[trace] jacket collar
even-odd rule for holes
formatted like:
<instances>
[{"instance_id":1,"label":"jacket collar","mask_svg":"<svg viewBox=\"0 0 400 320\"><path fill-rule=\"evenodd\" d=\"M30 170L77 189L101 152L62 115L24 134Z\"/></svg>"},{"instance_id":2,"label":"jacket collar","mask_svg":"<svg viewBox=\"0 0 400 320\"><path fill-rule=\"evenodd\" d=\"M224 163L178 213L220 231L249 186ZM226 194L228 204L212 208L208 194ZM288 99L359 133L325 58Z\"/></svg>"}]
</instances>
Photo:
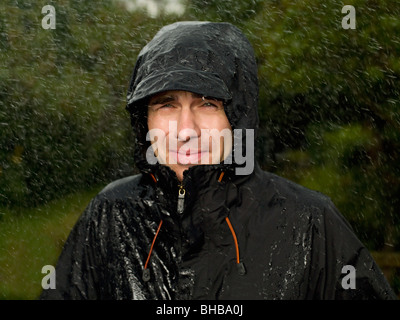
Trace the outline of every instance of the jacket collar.
<instances>
[{"instance_id":1,"label":"jacket collar","mask_svg":"<svg viewBox=\"0 0 400 320\"><path fill-rule=\"evenodd\" d=\"M167 211L163 210L161 211L175 219L181 219L185 216L190 213L186 208L191 208L198 199L208 193L211 193L224 187L231 182L236 186L247 180L249 176L239 176L235 175L235 168L232 164L200 165L194 166L185 171L183 181L179 181L174 171L165 165L156 164L142 167L142 173L146 176L149 183L153 185L156 191L158 201ZM178 194L181 187L185 188L184 207L185 209L182 215L177 213ZM206 208L213 205L207 202L200 205ZM226 201L226 194L220 194L222 201Z\"/></svg>"},{"instance_id":2,"label":"jacket collar","mask_svg":"<svg viewBox=\"0 0 400 320\"><path fill-rule=\"evenodd\" d=\"M179 181L174 171L167 166L158 164L148 166L141 171L147 175L151 176L157 188L161 189L163 193L173 198L177 197L179 189L182 187L186 190L185 201L190 200L198 195L198 192L206 190L212 186L217 184L222 171L225 180L234 178L234 170L232 166L223 164L213 165L199 165L191 167L188 170L184 171L184 177L182 181Z\"/></svg>"}]
</instances>

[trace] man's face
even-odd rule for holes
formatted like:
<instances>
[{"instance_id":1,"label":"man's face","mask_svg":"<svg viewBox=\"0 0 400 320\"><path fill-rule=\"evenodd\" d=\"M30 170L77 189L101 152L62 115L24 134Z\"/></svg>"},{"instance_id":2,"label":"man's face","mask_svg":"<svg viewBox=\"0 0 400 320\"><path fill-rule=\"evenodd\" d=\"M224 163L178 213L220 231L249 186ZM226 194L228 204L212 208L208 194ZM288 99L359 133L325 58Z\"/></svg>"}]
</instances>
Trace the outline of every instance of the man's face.
<instances>
[{"instance_id":1,"label":"man's face","mask_svg":"<svg viewBox=\"0 0 400 320\"><path fill-rule=\"evenodd\" d=\"M183 180L183 171L194 165L203 164L217 164L224 160L229 154L232 148L232 129L225 113L222 101L217 100L205 97L186 91L167 91L156 95L151 98L148 107L148 127L150 134L150 138L154 152L159 162L167 165L176 173L179 180Z\"/></svg>"}]
</instances>

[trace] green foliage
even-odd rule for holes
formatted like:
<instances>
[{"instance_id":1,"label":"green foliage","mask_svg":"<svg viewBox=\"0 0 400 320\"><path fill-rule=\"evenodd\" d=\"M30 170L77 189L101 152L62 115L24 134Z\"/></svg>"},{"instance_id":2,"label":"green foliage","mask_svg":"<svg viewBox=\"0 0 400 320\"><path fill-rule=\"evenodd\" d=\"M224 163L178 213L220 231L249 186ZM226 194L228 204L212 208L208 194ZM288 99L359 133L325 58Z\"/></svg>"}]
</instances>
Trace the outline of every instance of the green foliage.
<instances>
[{"instance_id":1,"label":"green foliage","mask_svg":"<svg viewBox=\"0 0 400 320\"><path fill-rule=\"evenodd\" d=\"M1 47L0 60L4 65L0 72L0 204L5 205L30 206L45 202L73 191L133 173L133 140L128 114L124 111L126 93L131 72L140 49L165 21L161 20L154 24L145 16L138 13L130 13L112 1L96 1L96 6L84 1L26 1L23 6L18 0L0 4L0 43ZM42 6L53 3L56 11L56 29L42 29L41 20L44 16L41 12Z\"/></svg>"},{"instance_id":2,"label":"green foliage","mask_svg":"<svg viewBox=\"0 0 400 320\"><path fill-rule=\"evenodd\" d=\"M66 196L61 199L51 201L44 205L40 205L34 208L22 208L10 210L0 207L0 300L9 299L37 299L42 290L41 281L44 276L41 272L43 266L48 265L55 266L64 244L73 226L91 199L102 187L97 186L90 189Z\"/></svg>"},{"instance_id":3,"label":"green foliage","mask_svg":"<svg viewBox=\"0 0 400 320\"><path fill-rule=\"evenodd\" d=\"M187 10L190 20L223 22L230 22L238 26L244 25L248 20L255 16L258 11L262 8L264 0L239 1L233 0L220 1L216 0L192 0L188 2Z\"/></svg>"},{"instance_id":4,"label":"green foliage","mask_svg":"<svg viewBox=\"0 0 400 320\"><path fill-rule=\"evenodd\" d=\"M361 239L371 248L380 248L386 243L400 247L399 216L395 209L399 207L400 189L400 146L399 142L400 132L400 75L398 59L400 50L400 4L394 1L360 1L345 2L327 1L266 1L256 17L247 23L246 31L255 48L259 63L261 132L260 141L264 148L259 153L260 161L266 169L274 171L311 188L321 191L331 196L340 210L352 223ZM355 5L356 13L356 30L344 30L340 24L344 15L340 11L345 4ZM275 161L270 160L270 153ZM270 144L265 147L266 140Z\"/></svg>"}]
</instances>

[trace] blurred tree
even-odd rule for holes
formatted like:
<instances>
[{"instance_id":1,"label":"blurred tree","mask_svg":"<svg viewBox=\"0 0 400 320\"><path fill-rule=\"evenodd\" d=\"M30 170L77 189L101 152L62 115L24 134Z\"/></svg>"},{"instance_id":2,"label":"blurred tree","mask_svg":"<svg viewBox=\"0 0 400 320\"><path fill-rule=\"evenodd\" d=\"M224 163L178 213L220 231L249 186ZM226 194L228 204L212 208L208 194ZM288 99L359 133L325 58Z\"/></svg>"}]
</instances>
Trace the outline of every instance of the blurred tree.
<instances>
[{"instance_id":1,"label":"blurred tree","mask_svg":"<svg viewBox=\"0 0 400 320\"><path fill-rule=\"evenodd\" d=\"M0 70L0 205L32 206L98 183L105 183L134 172L133 153L133 140L128 115L124 109L126 92L131 72L140 49L166 21L165 19L151 20L141 12L130 12L116 2L109 0L98 1L95 6L91 3L83 1L10 1L0 3L0 59L2 66ZM56 30L41 28L42 17L41 8L47 4L54 5L56 12Z\"/></svg>"},{"instance_id":2,"label":"blurred tree","mask_svg":"<svg viewBox=\"0 0 400 320\"><path fill-rule=\"evenodd\" d=\"M386 244L400 246L400 224L398 210L400 203L400 102L399 98L400 82L399 54L400 50L400 4L395 1L349 1L345 3L334 1L272 1L267 1L255 17L246 24L246 32L254 45L259 63L260 85L260 110L262 127L259 144L265 148L265 136L269 139L268 149L259 151L260 160L266 169L279 173L302 184L328 194L355 228L362 241L375 250ZM354 5L356 12L356 30L343 29L341 23L343 16L341 9L346 4Z\"/></svg>"},{"instance_id":3,"label":"blurred tree","mask_svg":"<svg viewBox=\"0 0 400 320\"><path fill-rule=\"evenodd\" d=\"M263 8L263 0L248 0L244 1L230 0L225 1L211 0L189 0L187 3L187 14L190 20L225 22L229 22L238 26L242 26L250 19L256 15L258 11Z\"/></svg>"}]
</instances>

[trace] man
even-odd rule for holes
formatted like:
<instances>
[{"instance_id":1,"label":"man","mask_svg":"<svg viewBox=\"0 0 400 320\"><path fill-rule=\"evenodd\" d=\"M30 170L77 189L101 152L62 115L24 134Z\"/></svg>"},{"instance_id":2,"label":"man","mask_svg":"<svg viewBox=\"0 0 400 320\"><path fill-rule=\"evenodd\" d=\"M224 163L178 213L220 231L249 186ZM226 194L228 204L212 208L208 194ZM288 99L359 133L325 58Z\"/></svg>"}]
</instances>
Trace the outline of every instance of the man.
<instances>
[{"instance_id":1,"label":"man","mask_svg":"<svg viewBox=\"0 0 400 320\"><path fill-rule=\"evenodd\" d=\"M254 161L254 137L258 124L257 106L258 98L257 66L252 48L245 36L229 23L181 22L164 27L143 49L139 55L129 88L127 105L136 135L136 164L142 173L111 183L93 199L69 236L58 262L56 276L56 289L43 291L42 299L395 299L395 295L369 253L353 232L350 226L327 197L260 169Z\"/></svg>"}]
</instances>

